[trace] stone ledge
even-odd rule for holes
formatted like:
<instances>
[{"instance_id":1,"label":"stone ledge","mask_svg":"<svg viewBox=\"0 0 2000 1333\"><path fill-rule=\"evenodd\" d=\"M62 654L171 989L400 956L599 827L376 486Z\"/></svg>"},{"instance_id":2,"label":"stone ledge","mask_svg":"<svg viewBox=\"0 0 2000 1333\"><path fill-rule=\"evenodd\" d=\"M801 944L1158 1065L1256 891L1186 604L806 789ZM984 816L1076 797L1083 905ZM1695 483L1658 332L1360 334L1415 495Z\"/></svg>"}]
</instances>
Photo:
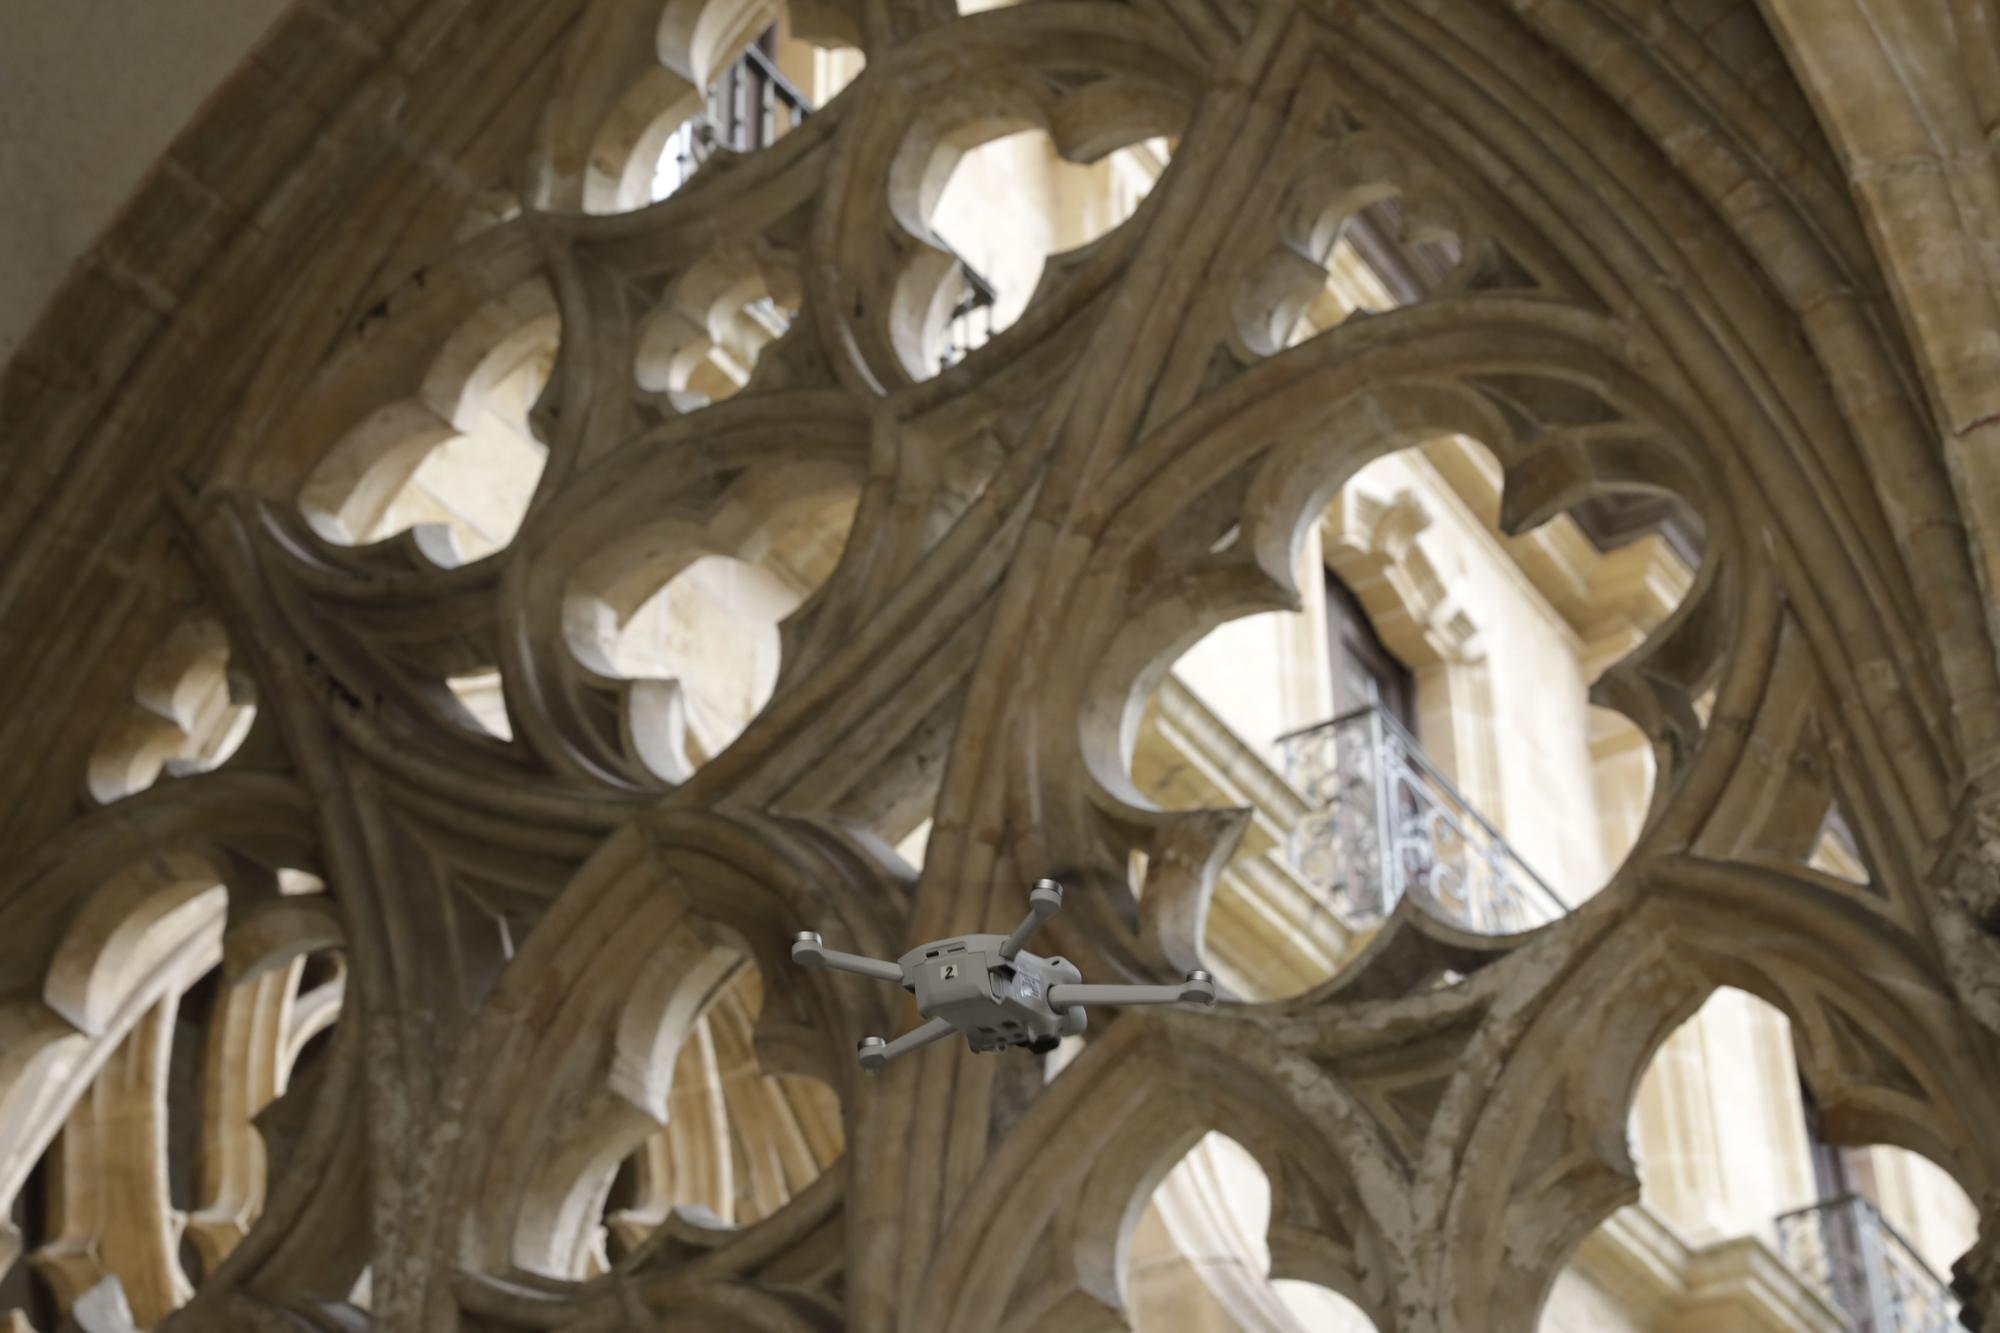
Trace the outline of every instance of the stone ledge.
<instances>
[{"instance_id":1,"label":"stone ledge","mask_svg":"<svg viewBox=\"0 0 2000 1333\"><path fill-rule=\"evenodd\" d=\"M1640 1325L1667 1333L1711 1333L1725 1329L1738 1333L1843 1333L1846 1322L1757 1236L1734 1237L1697 1248L1684 1241L1669 1223L1642 1204L1621 1209L1585 1241L1571 1264L1576 1273L1626 1305Z\"/></svg>"}]
</instances>

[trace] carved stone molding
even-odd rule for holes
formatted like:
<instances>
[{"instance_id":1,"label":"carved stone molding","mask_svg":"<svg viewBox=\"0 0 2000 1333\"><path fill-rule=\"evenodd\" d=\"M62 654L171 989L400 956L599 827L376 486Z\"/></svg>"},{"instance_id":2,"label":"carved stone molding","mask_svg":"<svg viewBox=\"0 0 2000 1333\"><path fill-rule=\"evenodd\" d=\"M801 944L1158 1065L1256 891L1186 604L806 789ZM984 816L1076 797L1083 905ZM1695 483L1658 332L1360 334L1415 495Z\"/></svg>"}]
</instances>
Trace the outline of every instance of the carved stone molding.
<instances>
[{"instance_id":1,"label":"carved stone molding","mask_svg":"<svg viewBox=\"0 0 2000 1333\"><path fill-rule=\"evenodd\" d=\"M1205 1132L1240 1142L1272 1182L1271 1271L1341 1291L1388 1333L1526 1333L1583 1237L1637 1195L1625 1123L1655 1047L1720 985L1780 1006L1832 1136L1923 1151L1977 1197L2000 1198L2000 819L1961 792L1991 765L2000 672L1925 373L1861 203L1758 8L1713 20L1609 0L1225 0L1021 5L963 15L939 0L823 1L792 12L796 28L858 43L867 68L810 121L640 207L628 177L647 139L769 10L621 0L331 0L299 6L177 147L108 243L150 258L144 294L84 269L0 387L21 486L5 503L0 822L18 852L0 886L0 1183L10 1201L65 1122L80 1187L35 1238L80 1322L160 1317L183 1296L176 1210L155 1186L171 998L219 963L235 1045L193 1228L205 1269L180 1324L281 1329L1098 1329L1123 1323L1120 1270L1145 1199ZM1040 874L1072 888L1055 940L1093 979L1140 979L1200 958L1209 904L1248 815L1160 808L1133 778L1134 730L1175 657L1231 617L1297 607L1300 543L1362 466L1391 452L1462 435L1497 460L1499 528L1518 536L1599 495L1667 494L1702 520L1701 561L1657 623L1618 628L1591 697L1645 734L1659 779L1634 851L1600 895L1539 931L1483 938L1404 903L1332 980L1284 1000L1113 1019L1055 1076L942 1044L873 1078L854 1067L854 1042L907 1016L864 982L792 970L783 945L801 927L872 955L1004 918ZM1048 267L1017 323L942 372L929 357L959 278L929 213L966 150L1027 126L1074 162L1166 138L1172 160L1131 218ZM809 519L852 509L844 543L784 622L770 702L713 754L687 745L679 686L621 676L604 643L697 557L784 563ZM507 532L468 552L423 524L373 540L389 493L503 381L541 469ZM1351 220L1387 199L1440 271L1417 299L1294 339ZM1402 581L1412 638L1443 661L1478 658L1478 607L1456 606L1409 502L1354 495L1358 552ZM1754 1245L1690 1258L1689 1289L1722 1310L1791 1300ZM1853 884L1801 864L1836 793L1870 875ZM618 1183L736 1135L729 1170ZM453 686L495 672L506 728L481 728ZM251 702L256 714L226 756L209 724ZM921 872L890 848L928 818ZM121 1105L146 1136L106 1132Z\"/></svg>"}]
</instances>

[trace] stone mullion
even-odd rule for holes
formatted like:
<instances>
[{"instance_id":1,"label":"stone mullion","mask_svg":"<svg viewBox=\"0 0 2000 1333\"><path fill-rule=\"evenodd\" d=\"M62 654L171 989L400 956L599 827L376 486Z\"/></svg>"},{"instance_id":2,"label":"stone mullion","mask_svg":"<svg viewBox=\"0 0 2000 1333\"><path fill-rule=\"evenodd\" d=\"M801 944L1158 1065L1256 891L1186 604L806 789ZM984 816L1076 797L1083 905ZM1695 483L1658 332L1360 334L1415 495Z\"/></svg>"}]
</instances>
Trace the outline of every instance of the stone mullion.
<instances>
[{"instance_id":1,"label":"stone mullion","mask_svg":"<svg viewBox=\"0 0 2000 1333\"><path fill-rule=\"evenodd\" d=\"M1037 868L1013 862L1007 830L1027 810L1013 810L1043 684L1043 666L1096 534L1071 529L1079 499L1120 457L1183 338L1222 340L1227 328L1200 329L1211 284L1228 280L1229 266L1216 262L1285 123L1284 111L1306 66L1304 44L1284 41L1296 18L1290 5L1272 4L1230 64L1229 80L1200 105L1151 210L1151 223L1101 324L1092 330L1082 364L1044 417L1048 470L1013 558L961 713L914 914L913 938L1001 925ZM901 1250L892 1269L850 1273L857 1288L888 1279L903 1311L916 1310L938 1230L959 1205L988 1159L990 1064L943 1043L911 1058L883 1079L915 1114L906 1137L898 1144ZM1021 850L1047 855L1039 829L1017 827Z\"/></svg>"},{"instance_id":2,"label":"stone mullion","mask_svg":"<svg viewBox=\"0 0 2000 1333\"><path fill-rule=\"evenodd\" d=\"M1960 805L1952 832L1943 841L1932 867L1932 879L1946 906L1935 921L1942 940L1945 968L1963 1005L1991 1036L2000 1036L2000 800L1970 791Z\"/></svg>"},{"instance_id":3,"label":"stone mullion","mask_svg":"<svg viewBox=\"0 0 2000 1333\"><path fill-rule=\"evenodd\" d=\"M673 1105L666 1128L648 1137L631 1161L635 1184L634 1199L624 1207L606 1211L606 1230L627 1253L638 1246L679 1206L673 1196L675 1177L673 1165L680 1152L676 1142L685 1136L682 1122L688 1113ZM726 1223L721 1211L705 1200L699 1202Z\"/></svg>"},{"instance_id":4,"label":"stone mullion","mask_svg":"<svg viewBox=\"0 0 2000 1333\"><path fill-rule=\"evenodd\" d=\"M259 696L278 728L301 781L314 799L324 849L326 878L349 940L347 1010L369 1057L363 1062L375 1244L372 1297L375 1314L390 1328L436 1327L430 1314L451 1296L438 1271L418 1259L420 1241L444 1220L436 1216L435 1154L427 1152L423 1127L431 1117L450 1026L438 1019L461 1012L464 1004L422 939L436 940L437 885L427 880L412 881L392 845L380 781L348 752L332 725L331 710L353 707L354 696L297 642L260 563L260 548L237 500L225 497L184 506L185 523L211 594L224 609L234 644L259 681Z\"/></svg>"},{"instance_id":5,"label":"stone mullion","mask_svg":"<svg viewBox=\"0 0 2000 1333\"><path fill-rule=\"evenodd\" d=\"M1210 253L1204 262L1184 261L1189 284L1179 333L1148 373L1143 409L1130 423L1128 439L1148 435L1194 401L1205 387L1207 373L1220 345L1231 345L1233 355L1242 355L1241 307L1245 294L1243 260L1289 242L1279 223L1303 159L1324 142L1326 119L1335 109L1330 84L1315 52L1307 23L1290 3L1265 3L1259 28L1279 30L1268 66L1250 77L1255 86L1240 140L1253 148L1227 169L1233 175L1222 186L1231 207L1206 206L1197 224L1210 230L1198 243ZM1085 482L1077 491L1087 495L1093 486ZM1260 169L1245 171L1252 160Z\"/></svg>"},{"instance_id":6,"label":"stone mullion","mask_svg":"<svg viewBox=\"0 0 2000 1333\"><path fill-rule=\"evenodd\" d=\"M804 1145L803 1175L797 1188L801 1188L813 1177L834 1166L844 1151L839 1104L824 1084L781 1075L775 1081L791 1119L796 1125Z\"/></svg>"},{"instance_id":7,"label":"stone mullion","mask_svg":"<svg viewBox=\"0 0 2000 1333\"><path fill-rule=\"evenodd\" d=\"M65 1310L107 1275L97 1245L103 1210L96 1171L99 1165L93 1099L88 1091L70 1115L50 1153L48 1184L49 1212L48 1239L30 1254L31 1261L53 1288L59 1306Z\"/></svg>"},{"instance_id":8,"label":"stone mullion","mask_svg":"<svg viewBox=\"0 0 2000 1333\"><path fill-rule=\"evenodd\" d=\"M714 1041L720 1086L725 1103L730 1138L735 1145L734 1160L743 1169L736 1183L738 1215L748 1211L760 1217L775 1213L794 1192L794 1178L817 1176L817 1165L804 1150L786 1106L757 1063L751 1047L748 1016L726 996L711 1011L707 1025Z\"/></svg>"},{"instance_id":9,"label":"stone mullion","mask_svg":"<svg viewBox=\"0 0 2000 1333\"><path fill-rule=\"evenodd\" d=\"M1062 532L1063 520L1099 469L1111 461L1117 427L1134 425L1145 395L1136 387L1167 355L1159 346L1130 368L1117 362L1073 375L1023 449L1040 447L1050 472L1035 493L1035 511L1016 546L961 714L978 722L958 728L939 802L938 824L931 837L913 932L918 937L988 926L989 907L1014 911L1020 885L1000 886L991 881L1000 856L991 846L992 802L1004 798L1005 770L1019 740L1013 715L1032 686L1038 641L1052 632L1065 580L1085 538ZM1236 142L1245 129L1241 91L1232 96L1213 96L1180 146L1174 179L1140 254L1135 257L1113 310L1091 334L1097 347L1117 347L1139 326L1170 323L1151 305L1189 302L1187 270L1204 273L1217 240L1212 223L1189 239L1196 215L1235 151L1239 170L1260 156ZM1175 271L1172 291L1163 291L1165 270ZM1257 76L1247 71L1238 74L1248 84Z\"/></svg>"},{"instance_id":10,"label":"stone mullion","mask_svg":"<svg viewBox=\"0 0 2000 1333\"><path fill-rule=\"evenodd\" d=\"M150 1328L171 1314L193 1291L177 1260L183 1219L168 1196L166 1080L180 996L171 993L153 1005L107 1062L66 1125L56 1186L61 1224L56 1236L36 1253L35 1261L58 1287L65 1307L75 1302L105 1275L118 1278L138 1325Z\"/></svg>"},{"instance_id":11,"label":"stone mullion","mask_svg":"<svg viewBox=\"0 0 2000 1333\"><path fill-rule=\"evenodd\" d=\"M928 719L928 710L910 708L911 702L946 696L968 674L1019 531L1034 484L1034 445L1025 443L989 481L978 502L843 639L805 669L786 667L784 688L733 745L702 768L674 799L741 800L764 808L811 809L826 797L827 769L879 763L879 729L913 730ZM834 797L852 787L852 778L843 781ZM858 532L849 541L868 540Z\"/></svg>"},{"instance_id":12,"label":"stone mullion","mask_svg":"<svg viewBox=\"0 0 2000 1333\"><path fill-rule=\"evenodd\" d=\"M261 1210L266 1190L264 1143L254 1124L256 1115L276 1096L283 1077L293 990L304 968L303 958L226 987L219 996L216 1015L210 1026L205 1060L198 1205L188 1219L188 1233L201 1250L205 1272L212 1272L243 1238Z\"/></svg>"},{"instance_id":13,"label":"stone mullion","mask_svg":"<svg viewBox=\"0 0 2000 1333\"><path fill-rule=\"evenodd\" d=\"M345 997L345 962L334 977L309 991L300 992L291 998L285 1009L285 1024L281 1039L277 1079L280 1086L288 1086L300 1055L308 1042L338 1021Z\"/></svg>"},{"instance_id":14,"label":"stone mullion","mask_svg":"<svg viewBox=\"0 0 2000 1333\"><path fill-rule=\"evenodd\" d=\"M674 1208L686 1205L706 1206L724 1226L735 1222L735 1192L731 1126L709 1018L697 1022L690 1039L677 1058L667 1126L647 1139L639 1172L640 1196L633 1209L635 1220L648 1226L657 1225Z\"/></svg>"}]
</instances>

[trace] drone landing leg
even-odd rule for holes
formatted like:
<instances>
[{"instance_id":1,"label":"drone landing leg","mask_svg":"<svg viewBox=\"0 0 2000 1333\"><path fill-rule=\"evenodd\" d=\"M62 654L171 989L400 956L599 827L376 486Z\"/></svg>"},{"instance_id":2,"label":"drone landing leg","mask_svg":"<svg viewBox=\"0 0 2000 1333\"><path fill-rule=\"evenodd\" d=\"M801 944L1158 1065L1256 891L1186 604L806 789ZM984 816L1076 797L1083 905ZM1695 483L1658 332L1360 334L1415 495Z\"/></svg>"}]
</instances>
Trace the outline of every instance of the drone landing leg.
<instances>
[{"instance_id":1,"label":"drone landing leg","mask_svg":"<svg viewBox=\"0 0 2000 1333\"><path fill-rule=\"evenodd\" d=\"M950 1035L957 1029L945 1018L933 1018L922 1025L885 1044L878 1038L865 1038L859 1050L859 1062L864 1070L874 1072L896 1058Z\"/></svg>"},{"instance_id":2,"label":"drone landing leg","mask_svg":"<svg viewBox=\"0 0 2000 1333\"><path fill-rule=\"evenodd\" d=\"M1056 984L1048 988L1047 1001L1051 1008L1060 1011L1078 1005L1165 1005L1187 1001L1212 1005L1216 997L1214 981L1204 973L1197 972L1177 985Z\"/></svg>"}]
</instances>

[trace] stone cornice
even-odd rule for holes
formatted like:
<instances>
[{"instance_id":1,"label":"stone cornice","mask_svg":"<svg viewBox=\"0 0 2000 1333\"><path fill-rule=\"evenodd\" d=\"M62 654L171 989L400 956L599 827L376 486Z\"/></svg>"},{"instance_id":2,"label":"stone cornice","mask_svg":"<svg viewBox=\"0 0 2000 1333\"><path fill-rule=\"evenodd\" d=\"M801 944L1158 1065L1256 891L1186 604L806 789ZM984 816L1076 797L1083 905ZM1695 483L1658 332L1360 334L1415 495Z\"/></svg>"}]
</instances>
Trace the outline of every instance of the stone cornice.
<instances>
[{"instance_id":1,"label":"stone cornice","mask_svg":"<svg viewBox=\"0 0 2000 1333\"><path fill-rule=\"evenodd\" d=\"M1615 1299L1633 1318L1634 1326L1670 1333L1702 1333L1726 1328L1746 1333L1840 1333L1846 1326L1841 1317L1760 1239L1754 1236L1734 1237L1699 1249L1691 1246L1666 1222L1642 1203L1619 1210L1585 1240L1572 1262L1572 1270Z\"/></svg>"},{"instance_id":2,"label":"stone cornice","mask_svg":"<svg viewBox=\"0 0 2000 1333\"><path fill-rule=\"evenodd\" d=\"M1563 514L1516 538L1497 531L1501 489L1501 475L1490 457L1463 438L1445 437L1425 445L1422 453L1496 543L1506 566L1517 571L1581 641L1585 663L1598 670L1631 650L1653 626L1664 620L1692 586L1693 572L1663 536L1650 534L1608 551L1600 551L1572 518Z\"/></svg>"}]
</instances>

